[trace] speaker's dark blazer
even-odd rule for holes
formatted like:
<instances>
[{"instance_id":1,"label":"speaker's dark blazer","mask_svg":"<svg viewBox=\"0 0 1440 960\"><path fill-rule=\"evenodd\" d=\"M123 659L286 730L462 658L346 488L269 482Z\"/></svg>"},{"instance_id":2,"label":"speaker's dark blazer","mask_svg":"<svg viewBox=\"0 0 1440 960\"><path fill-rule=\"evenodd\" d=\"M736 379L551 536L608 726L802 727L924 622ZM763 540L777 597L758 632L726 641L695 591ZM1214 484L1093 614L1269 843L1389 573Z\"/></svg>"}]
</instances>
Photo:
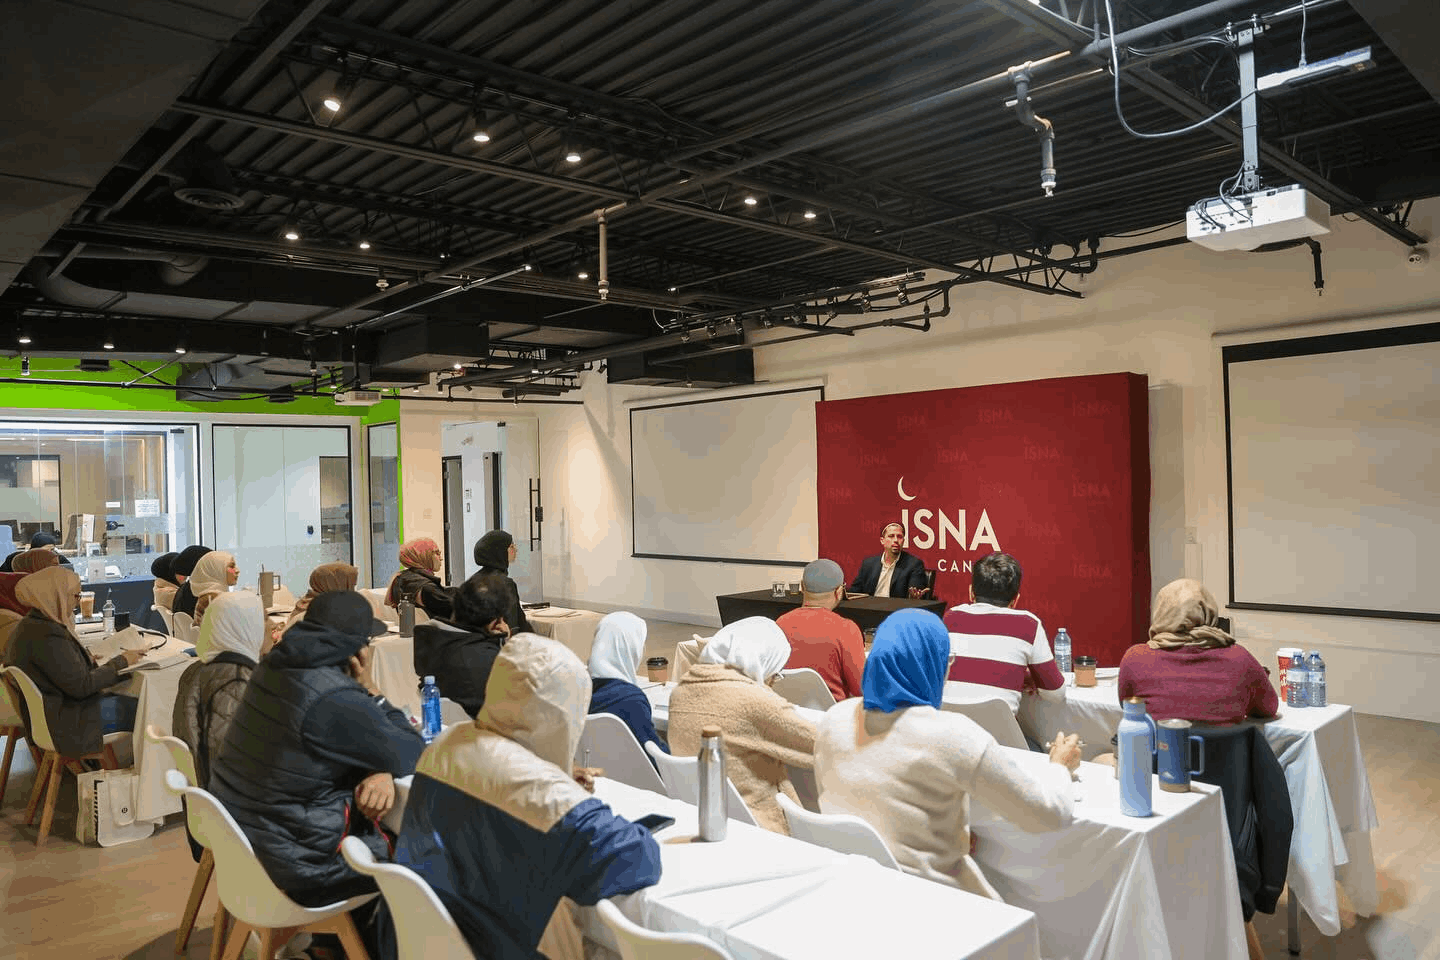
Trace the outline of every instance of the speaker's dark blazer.
<instances>
[{"instance_id":1,"label":"speaker's dark blazer","mask_svg":"<svg viewBox=\"0 0 1440 960\"><path fill-rule=\"evenodd\" d=\"M904 598L909 596L909 588L914 587L923 591L927 586L923 562L917 557L902 551L897 561L896 567L892 575L889 593L890 597ZM848 588L849 592L869 594L873 595L880 577L882 558L880 554L864 558L856 577Z\"/></svg>"}]
</instances>

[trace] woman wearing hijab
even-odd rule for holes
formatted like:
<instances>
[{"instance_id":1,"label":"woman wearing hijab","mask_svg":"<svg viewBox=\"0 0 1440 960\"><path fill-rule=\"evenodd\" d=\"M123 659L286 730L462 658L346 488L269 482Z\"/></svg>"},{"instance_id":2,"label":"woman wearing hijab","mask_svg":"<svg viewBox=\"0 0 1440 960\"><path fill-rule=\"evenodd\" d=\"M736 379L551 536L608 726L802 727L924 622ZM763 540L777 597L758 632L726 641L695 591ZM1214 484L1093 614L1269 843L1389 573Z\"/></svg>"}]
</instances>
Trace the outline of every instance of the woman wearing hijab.
<instances>
[{"instance_id":1,"label":"woman wearing hijab","mask_svg":"<svg viewBox=\"0 0 1440 960\"><path fill-rule=\"evenodd\" d=\"M181 676L172 717L172 732L191 747L200 788L208 786L211 761L218 753L237 710L251 674L260 658L266 632L265 614L262 600L257 593L241 592L220 594L209 605L196 648L205 651L199 662L190 665Z\"/></svg>"},{"instance_id":2,"label":"woman wearing hijab","mask_svg":"<svg viewBox=\"0 0 1440 960\"><path fill-rule=\"evenodd\" d=\"M473 556L480 569L477 575L486 578L497 589L507 591L508 603L505 618L512 633L529 632L533 629L521 606L516 585L508 572L518 553L513 537L506 531L497 529L486 533L473 547Z\"/></svg>"},{"instance_id":3,"label":"woman wearing hijab","mask_svg":"<svg viewBox=\"0 0 1440 960\"><path fill-rule=\"evenodd\" d=\"M454 613L450 592L444 587L438 575L443 557L439 545L431 538L419 538L405 542L400 548L399 558L402 568L391 581L385 603L394 608L402 598L407 598L433 618L448 618Z\"/></svg>"},{"instance_id":4,"label":"woman wearing hijab","mask_svg":"<svg viewBox=\"0 0 1440 960\"><path fill-rule=\"evenodd\" d=\"M73 611L79 600L81 581L71 570L57 566L26 576L16 590L20 600L32 609L16 628L10 643L9 663L22 668L41 691L46 718L61 756L77 757L101 751L103 733L133 729L137 700L133 697L106 693L106 689L118 682L120 670L139 661L145 651L124 651L98 666L73 633Z\"/></svg>"},{"instance_id":5,"label":"woman wearing hijab","mask_svg":"<svg viewBox=\"0 0 1440 960\"><path fill-rule=\"evenodd\" d=\"M632 613L622 611L607 614L597 626L588 664L592 685L589 714L608 713L618 717L628 726L642 748L651 741L668 754L669 748L659 737L654 728L650 701L634 682L642 659L647 633L646 622Z\"/></svg>"},{"instance_id":6,"label":"woman wearing hijab","mask_svg":"<svg viewBox=\"0 0 1440 960\"><path fill-rule=\"evenodd\" d=\"M729 775L758 824L777 833L789 834L787 822L774 796L781 792L799 803L785 766L812 768L816 727L769 687L787 662L792 651L781 627L766 617L749 617L723 627L705 646L697 663L680 679L670 698L668 739L676 755L693 756L699 752L702 727L716 725L723 731Z\"/></svg>"},{"instance_id":7,"label":"woman wearing hijab","mask_svg":"<svg viewBox=\"0 0 1440 960\"><path fill-rule=\"evenodd\" d=\"M815 750L815 770L822 812L856 815L879 831L903 870L993 899L1000 899L970 856L969 797L974 796L1027 831L1039 832L1068 826L1074 813L1070 772L1079 766L1078 736L1058 734L1044 776L1029 774L994 738L966 716L940 710L950 651L949 635L941 619L930 611L907 609L890 614L880 625L862 677L863 697L843 701L827 712L819 724Z\"/></svg>"},{"instance_id":8,"label":"woman wearing hijab","mask_svg":"<svg viewBox=\"0 0 1440 960\"><path fill-rule=\"evenodd\" d=\"M1160 589L1154 601L1148 644L1131 647L1122 658L1119 671L1118 691L1121 701L1132 696L1146 697L1146 709L1155 720L1184 719L1196 723L1215 725L1236 724L1249 717L1273 717L1278 709L1278 695L1269 680L1268 671L1227 633L1215 625L1219 608L1214 598L1197 580L1179 579Z\"/></svg>"},{"instance_id":9,"label":"woman wearing hijab","mask_svg":"<svg viewBox=\"0 0 1440 960\"><path fill-rule=\"evenodd\" d=\"M18 599L15 592L20 581L30 574L59 564L60 557L52 551L43 549L33 549L17 554L14 558L11 572L0 573L0 608L23 616L29 612L29 608Z\"/></svg>"},{"instance_id":10,"label":"woman wearing hijab","mask_svg":"<svg viewBox=\"0 0 1440 960\"><path fill-rule=\"evenodd\" d=\"M318 565L311 573L308 581L309 591L297 601L283 628L287 630L295 623L302 619L311 602L321 593L337 591L354 591L358 582L359 570L354 565L336 562Z\"/></svg>"},{"instance_id":11,"label":"woman wearing hijab","mask_svg":"<svg viewBox=\"0 0 1440 960\"><path fill-rule=\"evenodd\" d=\"M175 596L180 584L175 578L173 564L180 554L173 552L159 555L152 563L151 572L155 579L152 589L154 606L171 611Z\"/></svg>"},{"instance_id":12,"label":"woman wearing hijab","mask_svg":"<svg viewBox=\"0 0 1440 960\"><path fill-rule=\"evenodd\" d=\"M172 603L172 612L177 613L184 613L194 618L197 599L188 581L197 563L212 550L205 545L190 545L179 553L171 565L171 570L174 580L180 585Z\"/></svg>"},{"instance_id":13,"label":"woman wearing hijab","mask_svg":"<svg viewBox=\"0 0 1440 960\"><path fill-rule=\"evenodd\" d=\"M55 546L57 542L55 536L47 531L42 530L34 534L31 539L28 552L43 552L48 553L55 557L55 564L71 568L69 559L55 552ZM9 554L0 565L0 572L8 573L13 572L22 572L13 566L14 562L27 551L21 550Z\"/></svg>"},{"instance_id":14,"label":"woman wearing hijab","mask_svg":"<svg viewBox=\"0 0 1440 960\"><path fill-rule=\"evenodd\" d=\"M212 551L200 559L187 582L196 601L193 617L196 625L201 625L207 607L216 597L229 591L230 587L238 582L239 572L234 555L225 551Z\"/></svg>"}]
</instances>

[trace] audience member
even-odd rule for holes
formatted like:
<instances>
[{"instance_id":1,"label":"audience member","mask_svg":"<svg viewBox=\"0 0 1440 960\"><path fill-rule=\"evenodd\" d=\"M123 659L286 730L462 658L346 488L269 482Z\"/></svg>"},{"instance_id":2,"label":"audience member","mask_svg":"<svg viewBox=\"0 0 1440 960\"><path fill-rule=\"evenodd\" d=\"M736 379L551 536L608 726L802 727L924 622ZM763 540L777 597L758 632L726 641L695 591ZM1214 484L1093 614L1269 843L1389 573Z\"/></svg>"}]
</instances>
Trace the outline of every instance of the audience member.
<instances>
[{"instance_id":1,"label":"audience member","mask_svg":"<svg viewBox=\"0 0 1440 960\"><path fill-rule=\"evenodd\" d=\"M940 619L928 611L909 609L891 614L880 626L864 669L863 697L835 705L820 721L815 750L815 770L823 813L856 815L877 829L905 871L994 899L1000 899L970 856L969 797L980 800L1029 832L1059 829L1073 819L1073 799L1070 774L1080 763L1078 736L1057 734L1046 773L1038 777L1026 771L986 732L965 715L940 711L950 640Z\"/></svg>"},{"instance_id":2,"label":"audience member","mask_svg":"<svg viewBox=\"0 0 1440 960\"><path fill-rule=\"evenodd\" d=\"M727 772L760 826L788 835L788 824L774 796L781 792L799 803L785 766L812 768L815 725L797 714L793 705L768 688L790 657L789 645L781 628L766 617L749 617L725 626L706 643L698 662L681 677L670 698L668 740L676 755L696 756L701 746L701 728L713 725L721 727L728 761Z\"/></svg>"},{"instance_id":3,"label":"audience member","mask_svg":"<svg viewBox=\"0 0 1440 960\"><path fill-rule=\"evenodd\" d=\"M28 573L14 572L0 573L0 608L23 616L29 613L29 607L20 601L16 595L16 589L19 583L29 575Z\"/></svg>"},{"instance_id":4,"label":"audience member","mask_svg":"<svg viewBox=\"0 0 1440 960\"><path fill-rule=\"evenodd\" d=\"M1065 678L1056 665L1044 627L1037 615L1016 608L1021 585L1022 571L1017 561L1006 553L991 553L973 563L970 602L953 607L943 617L955 657L948 678L962 684L965 697L1003 699L1013 711L1018 711L1022 692L1031 684L1044 700L1065 701Z\"/></svg>"},{"instance_id":5,"label":"audience member","mask_svg":"<svg viewBox=\"0 0 1440 960\"><path fill-rule=\"evenodd\" d=\"M207 787L213 758L218 755L232 721L237 713L248 681L261 656L266 630L263 602L257 593L224 593L210 604L205 622L200 629L200 640L206 651L200 660L186 668L180 678L172 719L172 732L190 747L195 763L199 787Z\"/></svg>"},{"instance_id":6,"label":"audience member","mask_svg":"<svg viewBox=\"0 0 1440 960\"><path fill-rule=\"evenodd\" d=\"M396 607L402 598L408 599L432 618L449 618L453 612L450 591L444 587L438 575L443 557L440 547L432 538L418 538L406 542L400 547L399 558L402 568L391 580L386 596L386 605Z\"/></svg>"},{"instance_id":7,"label":"audience member","mask_svg":"<svg viewBox=\"0 0 1440 960\"><path fill-rule=\"evenodd\" d=\"M587 790L588 779L572 773L572 761L584 726L590 688L583 663L563 645L529 633L512 637L495 660L483 706L472 723L451 728L425 752L418 765L395 851L395 860L420 874L446 905L476 958L537 958L543 932L564 896L583 905L653 885L660 877L660 850L650 832L620 817ZM379 927L392 957L395 948L386 906L381 906Z\"/></svg>"},{"instance_id":8,"label":"audience member","mask_svg":"<svg viewBox=\"0 0 1440 960\"><path fill-rule=\"evenodd\" d=\"M220 595L228 592L230 588L238 582L239 572L234 555L228 552L216 550L207 554L197 562L187 583L195 599L194 621L198 625L202 624L207 605Z\"/></svg>"},{"instance_id":9,"label":"audience member","mask_svg":"<svg viewBox=\"0 0 1440 960\"><path fill-rule=\"evenodd\" d=\"M37 572L54 566L61 565L64 558L59 555L53 550L41 547L28 550L20 553L14 557L12 568L14 573L24 575Z\"/></svg>"},{"instance_id":10,"label":"audience member","mask_svg":"<svg viewBox=\"0 0 1440 960\"><path fill-rule=\"evenodd\" d=\"M912 598L923 596L928 587L923 561L901 549L906 535L903 524L891 522L882 527L880 542L882 546L882 553L863 559L856 577L849 588L850 592L883 597Z\"/></svg>"},{"instance_id":11,"label":"audience member","mask_svg":"<svg viewBox=\"0 0 1440 960\"><path fill-rule=\"evenodd\" d=\"M173 564L180 554L173 552L160 555L152 562L151 573L155 578L152 589L154 606L171 611L175 595L181 584L174 578Z\"/></svg>"},{"instance_id":12,"label":"audience member","mask_svg":"<svg viewBox=\"0 0 1440 960\"><path fill-rule=\"evenodd\" d=\"M1121 700L1134 696L1146 697L1146 709L1154 720L1183 719L1196 723L1218 725L1239 723L1247 717L1273 717L1279 707L1278 697L1265 668L1227 633L1216 626L1218 603L1199 581L1181 578L1163 587L1155 596L1148 644L1132 646L1121 659L1117 692Z\"/></svg>"},{"instance_id":13,"label":"audience member","mask_svg":"<svg viewBox=\"0 0 1440 960\"><path fill-rule=\"evenodd\" d=\"M106 692L118 680L120 670L141 660L144 650L123 651L99 666L75 636L73 615L81 590L80 578L71 570L57 566L26 576L16 589L19 600L31 609L15 629L10 642L9 662L25 671L42 693L46 719L60 754L75 757L100 751L104 733L133 730L137 704L136 698Z\"/></svg>"},{"instance_id":14,"label":"audience member","mask_svg":"<svg viewBox=\"0 0 1440 960\"><path fill-rule=\"evenodd\" d=\"M72 567L68 558L56 552L57 538L46 530L35 532L30 541L29 551L43 550L55 556L57 564L67 567ZM18 572L13 567L14 562L19 556L27 551L21 550L10 553L0 564L0 573Z\"/></svg>"},{"instance_id":15,"label":"audience member","mask_svg":"<svg viewBox=\"0 0 1440 960\"><path fill-rule=\"evenodd\" d=\"M845 588L842 568L832 560L820 559L807 564L802 577L803 599L802 606L785 614L777 619L791 646L791 654L786 668L810 668L820 675L837 701L861 695L861 680L865 655L861 632L857 624L833 612L835 607L844 599Z\"/></svg>"},{"instance_id":16,"label":"audience member","mask_svg":"<svg viewBox=\"0 0 1440 960\"><path fill-rule=\"evenodd\" d=\"M453 612L448 620L437 618L414 628L414 667L418 677L433 676L442 696L459 703L472 718L484 704L486 687L494 662L510 633L503 617L506 597L477 575L469 579L452 592Z\"/></svg>"},{"instance_id":17,"label":"audience member","mask_svg":"<svg viewBox=\"0 0 1440 960\"><path fill-rule=\"evenodd\" d=\"M394 803L394 777L411 774L425 743L400 712L382 698L371 676L369 638L386 632L383 622L373 619L370 606L357 592L331 592L313 599L305 616L255 668L217 756L212 759L209 788L246 833L261 864L278 887L303 906L320 906L376 889L371 880L349 869L338 850L343 836L359 836L377 857L388 859L388 843L377 822Z\"/></svg>"},{"instance_id":18,"label":"audience member","mask_svg":"<svg viewBox=\"0 0 1440 960\"><path fill-rule=\"evenodd\" d=\"M659 737L654 727L650 702L635 682L643 656L647 632L646 621L631 613L622 611L607 614L597 626L588 662L592 685L589 714L609 713L621 719L629 728L642 748L651 741L668 754L669 748Z\"/></svg>"},{"instance_id":19,"label":"audience member","mask_svg":"<svg viewBox=\"0 0 1440 960\"><path fill-rule=\"evenodd\" d=\"M172 613L185 613L193 618L195 613L196 597L188 581L196 565L212 549L203 545L191 545L181 551L171 565L172 574L179 587L172 602Z\"/></svg>"},{"instance_id":20,"label":"audience member","mask_svg":"<svg viewBox=\"0 0 1440 960\"><path fill-rule=\"evenodd\" d=\"M308 580L308 591L295 604L283 627L287 630L302 618L313 600L322 593L338 591L354 591L358 582L359 568L350 564L337 562L322 564L313 569Z\"/></svg>"},{"instance_id":21,"label":"audience member","mask_svg":"<svg viewBox=\"0 0 1440 960\"><path fill-rule=\"evenodd\" d=\"M517 587L508 572L518 553L512 536L504 530L492 530L483 536L473 547L473 556L480 569L477 575L482 576L507 592L508 602L505 618L513 633L529 632L532 628L521 606Z\"/></svg>"}]
</instances>

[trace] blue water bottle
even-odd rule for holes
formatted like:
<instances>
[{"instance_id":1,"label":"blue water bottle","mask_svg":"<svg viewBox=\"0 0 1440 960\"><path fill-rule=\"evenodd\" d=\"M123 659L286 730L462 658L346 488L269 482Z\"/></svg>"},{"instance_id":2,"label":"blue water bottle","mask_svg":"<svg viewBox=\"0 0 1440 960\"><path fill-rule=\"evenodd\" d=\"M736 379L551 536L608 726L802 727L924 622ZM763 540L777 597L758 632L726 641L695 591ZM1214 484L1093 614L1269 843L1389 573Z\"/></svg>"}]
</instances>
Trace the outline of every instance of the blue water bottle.
<instances>
[{"instance_id":1,"label":"blue water bottle","mask_svg":"<svg viewBox=\"0 0 1440 960\"><path fill-rule=\"evenodd\" d=\"M1326 674L1326 667L1319 651L1311 651L1307 656L1308 664L1307 700L1309 707L1327 707Z\"/></svg>"},{"instance_id":2,"label":"blue water bottle","mask_svg":"<svg viewBox=\"0 0 1440 960\"><path fill-rule=\"evenodd\" d=\"M1066 628L1062 627L1055 633L1053 654L1057 668L1063 673L1072 672L1072 646L1071 639Z\"/></svg>"},{"instance_id":3,"label":"blue water bottle","mask_svg":"<svg viewBox=\"0 0 1440 960\"><path fill-rule=\"evenodd\" d=\"M1121 813L1133 817L1149 817L1152 812L1152 773L1158 738L1155 722L1149 717L1143 697L1126 698L1122 706L1123 714L1117 730L1117 776L1119 780Z\"/></svg>"},{"instance_id":4,"label":"blue water bottle","mask_svg":"<svg viewBox=\"0 0 1440 960\"><path fill-rule=\"evenodd\" d=\"M433 741L441 733L443 726L441 716L440 692L435 684L433 676L426 676L421 690L422 706L422 723L421 734L427 744Z\"/></svg>"}]
</instances>

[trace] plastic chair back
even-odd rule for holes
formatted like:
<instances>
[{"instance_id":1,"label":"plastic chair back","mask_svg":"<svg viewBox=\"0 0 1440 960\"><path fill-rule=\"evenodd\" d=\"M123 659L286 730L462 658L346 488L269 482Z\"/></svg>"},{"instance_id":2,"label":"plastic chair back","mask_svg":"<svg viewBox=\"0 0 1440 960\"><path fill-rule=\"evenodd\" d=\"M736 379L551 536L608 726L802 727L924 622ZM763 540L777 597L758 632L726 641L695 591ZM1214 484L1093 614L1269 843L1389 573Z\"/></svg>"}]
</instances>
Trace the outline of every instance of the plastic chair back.
<instances>
[{"instance_id":1,"label":"plastic chair back","mask_svg":"<svg viewBox=\"0 0 1440 960\"><path fill-rule=\"evenodd\" d=\"M1013 712L1005 701L997 699L988 699L974 702L957 703L947 700L941 703L943 710L964 714L993 736L998 743L1004 746L1024 750L1030 749Z\"/></svg>"},{"instance_id":2,"label":"plastic chair back","mask_svg":"<svg viewBox=\"0 0 1440 960\"><path fill-rule=\"evenodd\" d=\"M53 737L48 727L48 722L45 714L42 694L34 682L20 667L12 665L4 668L4 674L7 678L7 689L13 684L13 691L18 693L24 702L14 705L28 721L29 738L34 746L45 751L56 752Z\"/></svg>"},{"instance_id":3,"label":"plastic chair back","mask_svg":"<svg viewBox=\"0 0 1440 960\"><path fill-rule=\"evenodd\" d=\"M609 900L602 899L596 905L597 914L615 936L622 960L732 960L731 954L709 939L695 934L661 933L649 930L632 922Z\"/></svg>"},{"instance_id":4,"label":"plastic chair back","mask_svg":"<svg viewBox=\"0 0 1440 960\"><path fill-rule=\"evenodd\" d=\"M588 715L573 762L578 766L604 768L606 778L665 796L669 796L666 786L629 728L620 718L608 713Z\"/></svg>"},{"instance_id":5,"label":"plastic chair back","mask_svg":"<svg viewBox=\"0 0 1440 960\"><path fill-rule=\"evenodd\" d=\"M193 645L197 642L199 634L199 628L195 626L193 617L189 614L182 612L174 612L172 616L171 627L172 636Z\"/></svg>"},{"instance_id":6,"label":"plastic chair back","mask_svg":"<svg viewBox=\"0 0 1440 960\"><path fill-rule=\"evenodd\" d=\"M858 817L850 815L813 813L800 807L783 794L777 794L777 800L786 817L791 837L843 853L865 856L886 867L899 870L899 865L881 835L869 823Z\"/></svg>"},{"instance_id":7,"label":"plastic chair back","mask_svg":"<svg viewBox=\"0 0 1440 960\"><path fill-rule=\"evenodd\" d=\"M357 837L345 837L340 849L346 862L357 872L374 878L389 907L395 928L399 960L474 960L474 956L452 916L428 884L418 875L404 866L376 861L368 848Z\"/></svg>"},{"instance_id":8,"label":"plastic chair back","mask_svg":"<svg viewBox=\"0 0 1440 960\"><path fill-rule=\"evenodd\" d=\"M794 705L824 711L835 705L836 701L828 686L818 673L810 668L783 669L772 686L773 691Z\"/></svg>"},{"instance_id":9,"label":"plastic chair back","mask_svg":"<svg viewBox=\"0 0 1440 960\"><path fill-rule=\"evenodd\" d=\"M699 802L698 758L677 757L663 753L653 741L645 745L646 752L655 759L662 780L670 797L698 806ZM756 825L756 821L733 783L727 778L727 817L738 822Z\"/></svg>"},{"instance_id":10,"label":"plastic chair back","mask_svg":"<svg viewBox=\"0 0 1440 960\"><path fill-rule=\"evenodd\" d=\"M165 749L169 757L170 769L175 769L184 775L189 785L198 786L198 779L191 750L185 742L177 737L163 734L154 724L147 724L144 733L147 740Z\"/></svg>"},{"instance_id":11,"label":"plastic chair back","mask_svg":"<svg viewBox=\"0 0 1440 960\"><path fill-rule=\"evenodd\" d=\"M217 893L226 910L240 921L257 927L270 928L299 927L351 909L373 898L373 894L318 908L306 908L295 903L274 884L257 858L247 837L221 803L208 791L188 785L177 769L165 773L166 786L185 800L190 830L197 842L211 850L215 860Z\"/></svg>"},{"instance_id":12,"label":"plastic chair back","mask_svg":"<svg viewBox=\"0 0 1440 960\"><path fill-rule=\"evenodd\" d=\"M172 636L175 636L174 614L170 609L156 604L152 604L150 609L159 615L166 628L166 632Z\"/></svg>"}]
</instances>

